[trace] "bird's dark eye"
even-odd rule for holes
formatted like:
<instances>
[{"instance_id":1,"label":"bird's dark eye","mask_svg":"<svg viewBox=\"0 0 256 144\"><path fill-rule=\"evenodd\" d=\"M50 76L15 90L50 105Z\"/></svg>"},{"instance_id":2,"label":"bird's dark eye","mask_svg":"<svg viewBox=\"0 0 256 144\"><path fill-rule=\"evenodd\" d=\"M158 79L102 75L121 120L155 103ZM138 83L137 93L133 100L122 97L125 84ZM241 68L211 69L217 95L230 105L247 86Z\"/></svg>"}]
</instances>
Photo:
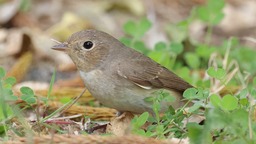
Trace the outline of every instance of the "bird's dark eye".
<instances>
[{"instance_id":1,"label":"bird's dark eye","mask_svg":"<svg viewBox=\"0 0 256 144\"><path fill-rule=\"evenodd\" d=\"M89 41L85 41L87 42L84 42L83 47L86 49L91 49L93 46L93 42Z\"/></svg>"}]
</instances>

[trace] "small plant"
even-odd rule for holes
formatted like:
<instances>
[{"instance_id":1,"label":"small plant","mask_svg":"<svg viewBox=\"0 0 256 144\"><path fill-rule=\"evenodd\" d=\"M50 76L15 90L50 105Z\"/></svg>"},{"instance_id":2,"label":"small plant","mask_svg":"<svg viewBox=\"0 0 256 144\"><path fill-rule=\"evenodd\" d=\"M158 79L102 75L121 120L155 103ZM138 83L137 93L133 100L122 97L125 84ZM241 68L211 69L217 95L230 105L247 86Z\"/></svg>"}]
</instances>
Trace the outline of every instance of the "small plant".
<instances>
[{"instance_id":1,"label":"small plant","mask_svg":"<svg viewBox=\"0 0 256 144\"><path fill-rule=\"evenodd\" d=\"M149 51L149 47L148 49L142 40L141 42L141 39L145 34L151 27L152 24L151 23L148 19L143 19L137 23L133 22L134 21L129 21L125 24L123 28L125 33L129 36L128 37L124 37L119 40L124 43L127 46L133 48L138 51L144 54L147 54Z\"/></svg>"},{"instance_id":2,"label":"small plant","mask_svg":"<svg viewBox=\"0 0 256 144\"><path fill-rule=\"evenodd\" d=\"M132 128L132 132L135 134L143 135L144 136L162 138L160 139L171 137L170 134L175 135L175 137L181 138L185 136L187 134L183 132L185 127L185 126L182 122L186 117L186 115L182 112L184 111L184 107L179 109L175 111L173 107L170 106L168 111L167 111L162 115L160 116L161 107L161 103L164 102L174 102L175 98L168 92L163 90L160 90L156 92L155 91L154 95L145 99L146 102L152 103L152 108L154 112L153 115L149 115L148 112L146 112L139 116L135 116L135 118L133 119L131 124ZM148 121L151 125L147 127L147 128L143 130L143 129L140 128Z\"/></svg>"},{"instance_id":3,"label":"small plant","mask_svg":"<svg viewBox=\"0 0 256 144\"><path fill-rule=\"evenodd\" d=\"M209 0L206 4L195 8L191 16L187 19L175 25L168 26L167 30L173 41L169 44L162 42L158 42L155 47L149 50L144 50L146 44L141 44L142 47L139 51L150 57L157 62L166 67L175 71L180 76L195 86L197 88L189 88L183 94L183 98L194 104L186 109L182 108L175 110L171 107L164 113L160 115L160 106L162 102L166 102L166 96L173 100L163 92L158 93L151 97L144 99L148 102L151 102L154 112L154 116L144 113L140 116L136 116L132 122L132 131L136 134L152 137L163 138L169 138L173 137L180 138L184 138L188 137L191 144L220 143L238 143L240 144L255 143L256 139L255 101L256 95L256 78L252 78L256 72L256 63L255 51L240 44L238 38L232 38L223 41L223 45L215 46L210 45L211 36L213 27L221 22L224 16L223 10L225 3L223 0ZM190 23L195 19L200 20L207 26L207 32L203 43L197 42L188 37L188 28ZM128 30L125 26L124 31L129 37L124 39L127 45L136 49L133 42L138 40L143 37L142 32L139 34L133 34L139 29L133 28ZM200 115L205 117L204 124L192 122L184 123L185 119L195 114ZM193 41L192 46L188 48L183 45L183 41ZM148 127L141 128L147 122L151 122ZM143 32L145 34L150 25L148 24L146 29ZM177 57L181 58L184 63L180 62ZM133 25L137 25L133 21ZM247 71L243 73L239 71ZM144 22L139 22L139 25Z\"/></svg>"},{"instance_id":4,"label":"small plant","mask_svg":"<svg viewBox=\"0 0 256 144\"><path fill-rule=\"evenodd\" d=\"M18 113L20 116L20 110L18 106L13 104L19 97L14 95L12 89L12 88L16 81L14 77L6 77L6 73L4 69L1 66L0 68L0 112L0 119L1 123L0 126L1 132L0 134L4 135L10 127L9 126L8 121L12 118L16 116ZM20 90L21 94L22 94L20 98L27 103L28 106L30 106L35 103L36 103L36 99L33 90L27 87L22 87Z\"/></svg>"}]
</instances>

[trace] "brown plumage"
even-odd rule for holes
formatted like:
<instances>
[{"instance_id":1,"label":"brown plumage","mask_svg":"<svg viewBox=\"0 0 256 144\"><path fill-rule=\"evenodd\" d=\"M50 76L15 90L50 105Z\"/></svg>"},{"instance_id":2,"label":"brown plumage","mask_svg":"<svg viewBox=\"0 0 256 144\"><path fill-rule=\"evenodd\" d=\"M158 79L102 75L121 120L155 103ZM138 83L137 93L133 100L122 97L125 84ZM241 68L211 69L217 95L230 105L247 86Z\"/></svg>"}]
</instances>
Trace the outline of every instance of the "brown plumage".
<instances>
[{"instance_id":1,"label":"brown plumage","mask_svg":"<svg viewBox=\"0 0 256 144\"><path fill-rule=\"evenodd\" d=\"M123 112L128 111L135 113L141 113L145 111L153 112L152 107L152 103L145 102L145 98L152 96L155 96L155 92L165 90L175 97L176 101L169 103L163 102L161 106L161 111L165 111L170 104L175 108L182 106L184 102L181 94L188 88L193 87L175 74L146 56L124 45L116 39L108 34L97 30L84 30L86 31L81 31L74 34L64 43L54 46L53 49L65 51L71 58L76 65L86 86L93 96L106 106L116 109Z\"/></svg>"}]
</instances>

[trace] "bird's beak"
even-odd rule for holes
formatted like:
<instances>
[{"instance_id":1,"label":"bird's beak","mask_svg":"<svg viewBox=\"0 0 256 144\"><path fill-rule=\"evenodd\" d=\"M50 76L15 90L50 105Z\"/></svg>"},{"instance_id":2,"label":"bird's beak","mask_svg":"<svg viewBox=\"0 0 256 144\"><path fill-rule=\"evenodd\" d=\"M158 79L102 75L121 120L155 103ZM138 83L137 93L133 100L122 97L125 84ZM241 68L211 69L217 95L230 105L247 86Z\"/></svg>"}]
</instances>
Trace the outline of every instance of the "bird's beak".
<instances>
[{"instance_id":1,"label":"bird's beak","mask_svg":"<svg viewBox=\"0 0 256 144\"><path fill-rule=\"evenodd\" d=\"M68 44L66 43L61 43L56 45L55 45L51 47L53 50L64 51L66 51L68 48Z\"/></svg>"}]
</instances>

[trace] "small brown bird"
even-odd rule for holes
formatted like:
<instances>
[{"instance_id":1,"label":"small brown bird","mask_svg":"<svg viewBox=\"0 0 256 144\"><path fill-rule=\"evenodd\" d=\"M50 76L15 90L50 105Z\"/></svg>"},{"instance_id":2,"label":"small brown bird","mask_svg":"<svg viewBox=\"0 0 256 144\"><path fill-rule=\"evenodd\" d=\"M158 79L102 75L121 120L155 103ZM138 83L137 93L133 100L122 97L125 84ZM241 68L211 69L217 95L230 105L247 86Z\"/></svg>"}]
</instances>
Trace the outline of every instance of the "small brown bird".
<instances>
[{"instance_id":1,"label":"small brown bird","mask_svg":"<svg viewBox=\"0 0 256 144\"><path fill-rule=\"evenodd\" d=\"M161 105L161 112L164 112L171 104L175 109L183 105L182 98L182 93L188 88L193 87L175 74L146 56L132 49L127 47L116 39L107 33L95 30L85 30L73 34L66 42L53 46L52 49L56 50L65 51L71 58L77 67L86 87L93 96L104 105L122 112L142 113L146 111L153 113L152 107L152 103L146 102L145 98L153 96L157 91L165 90L175 97L175 101L170 103L163 102Z\"/></svg>"}]
</instances>

